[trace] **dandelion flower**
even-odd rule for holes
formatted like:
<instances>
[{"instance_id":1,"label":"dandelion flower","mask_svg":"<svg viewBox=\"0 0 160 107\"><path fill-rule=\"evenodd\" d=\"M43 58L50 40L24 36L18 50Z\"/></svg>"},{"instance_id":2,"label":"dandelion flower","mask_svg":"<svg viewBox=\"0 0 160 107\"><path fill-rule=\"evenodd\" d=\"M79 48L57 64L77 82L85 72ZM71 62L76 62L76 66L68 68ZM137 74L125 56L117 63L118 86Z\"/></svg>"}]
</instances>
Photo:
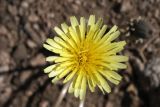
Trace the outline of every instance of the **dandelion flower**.
<instances>
[{"instance_id":1,"label":"dandelion flower","mask_svg":"<svg viewBox=\"0 0 160 107\"><path fill-rule=\"evenodd\" d=\"M120 32L116 26L113 26L107 33L107 25L103 25L103 21L100 17L96 23L95 15L91 15L87 22L84 17L81 17L79 22L75 16L70 17L71 26L69 26L65 23L61 23L61 30L59 27L55 27L54 29L58 36L51 38L47 39L45 44L43 46L48 50L57 54L58 55L46 57L46 61L54 63L54 64L44 69L44 72L47 73L50 78L54 78L52 80L53 83L63 78L63 84L70 81L71 83L68 89L69 93L74 93L75 97L79 97L81 100L85 97L87 86L93 93L98 86L103 93L110 93L111 89L107 81L109 81L117 86L122 78L116 71L120 69L125 69L126 65L121 62L126 62L128 59L128 57L117 54L122 50L123 50L126 43L125 41L113 42L120 34Z\"/></svg>"}]
</instances>

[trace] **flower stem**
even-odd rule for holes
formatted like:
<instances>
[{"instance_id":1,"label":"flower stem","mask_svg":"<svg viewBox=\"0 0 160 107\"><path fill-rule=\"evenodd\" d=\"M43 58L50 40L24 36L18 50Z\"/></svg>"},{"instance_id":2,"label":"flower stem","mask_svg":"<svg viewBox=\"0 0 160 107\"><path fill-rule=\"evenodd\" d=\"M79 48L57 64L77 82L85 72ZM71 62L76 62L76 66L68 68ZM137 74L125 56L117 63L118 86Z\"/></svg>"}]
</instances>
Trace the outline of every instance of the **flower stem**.
<instances>
[{"instance_id":1,"label":"flower stem","mask_svg":"<svg viewBox=\"0 0 160 107\"><path fill-rule=\"evenodd\" d=\"M84 99L80 101L79 107L84 107L85 97Z\"/></svg>"},{"instance_id":2,"label":"flower stem","mask_svg":"<svg viewBox=\"0 0 160 107\"><path fill-rule=\"evenodd\" d=\"M60 94L56 103L54 107L59 107L61 103L67 92L68 87L69 89L70 82L68 82L63 88Z\"/></svg>"}]
</instances>

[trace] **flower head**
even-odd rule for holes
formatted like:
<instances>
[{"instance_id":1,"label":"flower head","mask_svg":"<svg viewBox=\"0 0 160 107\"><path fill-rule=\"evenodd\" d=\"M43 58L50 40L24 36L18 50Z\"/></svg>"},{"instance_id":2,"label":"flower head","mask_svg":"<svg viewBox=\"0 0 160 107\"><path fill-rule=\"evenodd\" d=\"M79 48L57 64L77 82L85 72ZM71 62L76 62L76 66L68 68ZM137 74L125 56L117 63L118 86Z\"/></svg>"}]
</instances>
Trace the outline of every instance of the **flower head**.
<instances>
[{"instance_id":1,"label":"flower head","mask_svg":"<svg viewBox=\"0 0 160 107\"><path fill-rule=\"evenodd\" d=\"M47 39L45 44L43 46L50 51L56 53L58 56L50 56L46 58L46 61L53 62L55 63L44 70L44 72L49 74L47 75L52 78L53 83L63 78L64 78L63 84L70 81L71 83L69 87L69 93L74 93L75 96L81 99L85 97L87 86L93 93L97 85L103 93L106 92L108 93L111 92L111 89L107 82L107 80L114 84L118 85L122 78L116 71L120 69L125 69L126 65L121 62L127 62L128 57L117 54L122 50L123 50L126 43L125 41L113 42L120 34L119 29L118 31L117 26L113 26L108 32L106 32L107 28L107 24L102 26L103 21L100 17L96 23L94 14L89 17L88 24L84 17L80 17L80 22L78 22L75 16L70 18L71 26L69 26L65 23L61 23L61 28L55 27L54 29L58 35L51 39Z\"/></svg>"}]
</instances>

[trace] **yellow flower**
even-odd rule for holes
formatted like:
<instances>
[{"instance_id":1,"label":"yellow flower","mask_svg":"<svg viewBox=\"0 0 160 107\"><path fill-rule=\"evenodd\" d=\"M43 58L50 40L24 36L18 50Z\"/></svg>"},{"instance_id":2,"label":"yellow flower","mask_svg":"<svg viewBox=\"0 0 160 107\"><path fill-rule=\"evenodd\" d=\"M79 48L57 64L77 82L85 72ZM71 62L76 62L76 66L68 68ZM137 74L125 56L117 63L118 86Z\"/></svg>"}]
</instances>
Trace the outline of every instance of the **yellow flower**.
<instances>
[{"instance_id":1,"label":"yellow flower","mask_svg":"<svg viewBox=\"0 0 160 107\"><path fill-rule=\"evenodd\" d=\"M84 17L80 17L80 22L78 22L75 16L70 17L71 25L72 26L68 26L65 22L61 24L61 28L55 27L54 29L58 35L51 39L47 39L45 44L43 46L50 51L56 53L56 56L50 56L46 58L46 61L53 62L55 63L47 68L43 71L51 78L53 83L63 78L64 78L64 83L71 81L69 88L69 93L74 93L75 97L80 97L81 101L85 97L87 86L89 86L90 91L94 92L96 85L101 89L103 93L106 92L108 93L111 92L111 89L107 82L107 80L117 85L122 78L116 71L120 69L125 69L126 65L121 62L127 62L128 57L116 54L125 48L126 42L124 41L116 42L112 42L121 34L115 25L107 33L107 25L103 25L103 21L100 17L96 23L95 15L91 15L88 20L88 24Z\"/></svg>"}]
</instances>

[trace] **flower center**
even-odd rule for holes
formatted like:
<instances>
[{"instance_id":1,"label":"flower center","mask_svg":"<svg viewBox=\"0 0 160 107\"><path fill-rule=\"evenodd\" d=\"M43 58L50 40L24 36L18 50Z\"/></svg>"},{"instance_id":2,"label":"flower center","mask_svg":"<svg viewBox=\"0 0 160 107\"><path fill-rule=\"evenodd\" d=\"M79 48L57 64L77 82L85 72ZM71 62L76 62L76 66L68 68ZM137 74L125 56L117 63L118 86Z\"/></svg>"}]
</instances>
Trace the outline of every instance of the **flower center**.
<instances>
[{"instance_id":1,"label":"flower center","mask_svg":"<svg viewBox=\"0 0 160 107\"><path fill-rule=\"evenodd\" d=\"M87 61L88 63L88 55L87 54L88 50L84 50L84 51L79 52L78 56L78 60L79 66L82 66L86 64Z\"/></svg>"}]
</instances>

